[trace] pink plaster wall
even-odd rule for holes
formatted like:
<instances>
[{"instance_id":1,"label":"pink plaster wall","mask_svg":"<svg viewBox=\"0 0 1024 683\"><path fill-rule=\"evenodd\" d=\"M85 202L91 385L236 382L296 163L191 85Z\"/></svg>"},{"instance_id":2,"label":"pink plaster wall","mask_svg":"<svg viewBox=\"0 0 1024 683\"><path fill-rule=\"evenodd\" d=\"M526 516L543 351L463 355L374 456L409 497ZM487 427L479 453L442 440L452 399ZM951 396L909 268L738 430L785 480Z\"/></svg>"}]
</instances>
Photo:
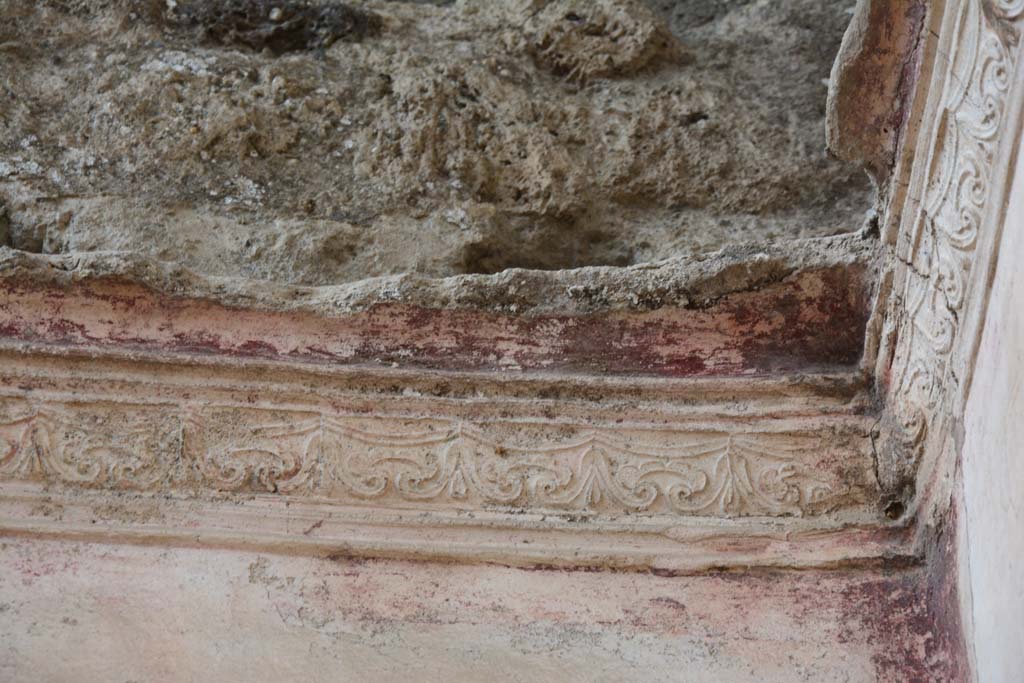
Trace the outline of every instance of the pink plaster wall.
<instances>
[{"instance_id":1,"label":"pink plaster wall","mask_svg":"<svg viewBox=\"0 0 1024 683\"><path fill-rule=\"evenodd\" d=\"M0 541L0 681L324 681L687 681L693 683L828 681L949 681L947 656L933 631L924 576L918 569L753 572L667 577L649 574L515 569L506 567L288 557L231 551L106 545L10 538Z\"/></svg>"},{"instance_id":2,"label":"pink plaster wall","mask_svg":"<svg viewBox=\"0 0 1024 683\"><path fill-rule=\"evenodd\" d=\"M0 339L95 348L142 349L159 352L183 352L338 363L378 363L458 370L529 370L673 376L744 375L798 370L802 372L856 365L862 353L869 294L863 265L803 271L764 289L734 293L705 306L583 315L540 315L535 317L464 309L430 309L404 304L380 304L366 311L328 316L309 313L233 309L213 302L164 296L135 284L104 280L45 285L12 278L0 282Z\"/></svg>"}]
</instances>

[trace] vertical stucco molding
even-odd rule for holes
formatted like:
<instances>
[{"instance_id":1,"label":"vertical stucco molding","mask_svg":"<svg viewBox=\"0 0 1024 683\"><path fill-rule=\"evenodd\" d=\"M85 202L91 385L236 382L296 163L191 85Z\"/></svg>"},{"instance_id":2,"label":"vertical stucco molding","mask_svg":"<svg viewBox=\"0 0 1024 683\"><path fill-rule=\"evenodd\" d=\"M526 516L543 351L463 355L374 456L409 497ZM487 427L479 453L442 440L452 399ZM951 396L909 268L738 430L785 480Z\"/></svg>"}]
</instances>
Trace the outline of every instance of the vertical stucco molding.
<instances>
[{"instance_id":1,"label":"vertical stucco molding","mask_svg":"<svg viewBox=\"0 0 1024 683\"><path fill-rule=\"evenodd\" d=\"M934 6L932 12L941 12L940 37L933 46L931 78L920 86L927 93L913 149L903 151L902 168L896 171L885 239L889 247L891 288L882 329L877 374L886 403L880 469L888 480L881 482L893 497L901 497L921 522L942 516L936 506L948 502L955 463L941 457L962 416L987 295L1007 193L1013 140L1018 136L1021 91L1020 40L1024 1L970 1Z\"/></svg>"},{"instance_id":2,"label":"vertical stucco molding","mask_svg":"<svg viewBox=\"0 0 1024 683\"><path fill-rule=\"evenodd\" d=\"M972 592L971 503L963 487L969 396L985 389L972 382L999 257L1024 117L1024 76L1021 41L1024 0L972 0L932 4L926 61L915 101L917 129L908 130L890 186L883 237L888 253L888 269L882 281L890 286L879 332L880 345L875 367L878 386L886 404L878 457L883 489L906 505L906 516L915 521L917 553L942 560L943 571L955 572L943 581L956 586L961 617L951 628L962 631L973 678L980 674L974 642L977 631Z\"/></svg>"}]
</instances>

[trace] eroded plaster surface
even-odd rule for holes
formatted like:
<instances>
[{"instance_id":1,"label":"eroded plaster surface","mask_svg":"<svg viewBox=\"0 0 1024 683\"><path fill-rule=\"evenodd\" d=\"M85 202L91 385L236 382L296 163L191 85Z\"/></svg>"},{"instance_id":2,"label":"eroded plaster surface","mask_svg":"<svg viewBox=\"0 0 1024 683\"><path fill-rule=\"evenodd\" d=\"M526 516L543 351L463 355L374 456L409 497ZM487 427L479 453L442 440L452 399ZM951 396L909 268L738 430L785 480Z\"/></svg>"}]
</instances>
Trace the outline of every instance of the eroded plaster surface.
<instances>
[{"instance_id":1,"label":"eroded plaster surface","mask_svg":"<svg viewBox=\"0 0 1024 683\"><path fill-rule=\"evenodd\" d=\"M869 308L873 240L854 235L773 248L748 246L698 259L625 269L595 268L553 273L510 271L497 276L468 276L438 280L402 276L339 287L274 287L245 281L206 278L162 263L107 254L45 258L0 247L0 279L5 298L0 303L0 330L7 339L50 344L287 359L319 363L365 364L458 370L569 372L597 375L726 376L851 368L859 361Z\"/></svg>"}]
</instances>

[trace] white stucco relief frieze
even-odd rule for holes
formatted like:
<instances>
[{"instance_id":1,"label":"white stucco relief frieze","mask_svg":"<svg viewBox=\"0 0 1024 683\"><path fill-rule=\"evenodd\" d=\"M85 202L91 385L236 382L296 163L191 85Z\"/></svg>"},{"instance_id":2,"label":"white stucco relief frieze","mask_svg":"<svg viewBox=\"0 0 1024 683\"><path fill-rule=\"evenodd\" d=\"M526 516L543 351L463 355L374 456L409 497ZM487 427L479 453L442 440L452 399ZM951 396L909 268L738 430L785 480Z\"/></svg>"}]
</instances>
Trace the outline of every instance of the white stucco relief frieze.
<instances>
[{"instance_id":1,"label":"white stucco relief frieze","mask_svg":"<svg viewBox=\"0 0 1024 683\"><path fill-rule=\"evenodd\" d=\"M0 402L0 480L54 482L78 487L194 495L280 495L348 505L371 503L434 508L558 511L589 514L646 514L732 517L810 515L866 504L874 488L861 434L799 432L630 430L621 433L595 428L520 424L475 425L457 420L363 417L217 406L188 407L177 413L154 407L123 404L31 403L20 398Z\"/></svg>"}]
</instances>

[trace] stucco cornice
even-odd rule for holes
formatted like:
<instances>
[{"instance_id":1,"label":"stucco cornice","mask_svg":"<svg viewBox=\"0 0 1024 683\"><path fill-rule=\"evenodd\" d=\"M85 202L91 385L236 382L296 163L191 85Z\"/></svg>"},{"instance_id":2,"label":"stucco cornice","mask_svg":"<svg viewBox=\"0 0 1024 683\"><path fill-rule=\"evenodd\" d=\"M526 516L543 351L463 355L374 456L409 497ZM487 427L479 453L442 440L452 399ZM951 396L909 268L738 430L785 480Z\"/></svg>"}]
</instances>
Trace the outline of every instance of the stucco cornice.
<instances>
[{"instance_id":1,"label":"stucco cornice","mask_svg":"<svg viewBox=\"0 0 1024 683\"><path fill-rule=\"evenodd\" d=\"M233 359L172 360L158 355L84 352L13 344L4 354L0 411L5 527L12 531L117 536L203 543L244 543L283 549L587 566L606 566L684 571L733 564L833 564L893 554L902 532L875 529L876 486L870 449L867 395L857 373L774 379L570 380L575 397L557 396L567 381L536 376L482 379L471 374L344 369L327 372L299 364Z\"/></svg>"}]
</instances>

